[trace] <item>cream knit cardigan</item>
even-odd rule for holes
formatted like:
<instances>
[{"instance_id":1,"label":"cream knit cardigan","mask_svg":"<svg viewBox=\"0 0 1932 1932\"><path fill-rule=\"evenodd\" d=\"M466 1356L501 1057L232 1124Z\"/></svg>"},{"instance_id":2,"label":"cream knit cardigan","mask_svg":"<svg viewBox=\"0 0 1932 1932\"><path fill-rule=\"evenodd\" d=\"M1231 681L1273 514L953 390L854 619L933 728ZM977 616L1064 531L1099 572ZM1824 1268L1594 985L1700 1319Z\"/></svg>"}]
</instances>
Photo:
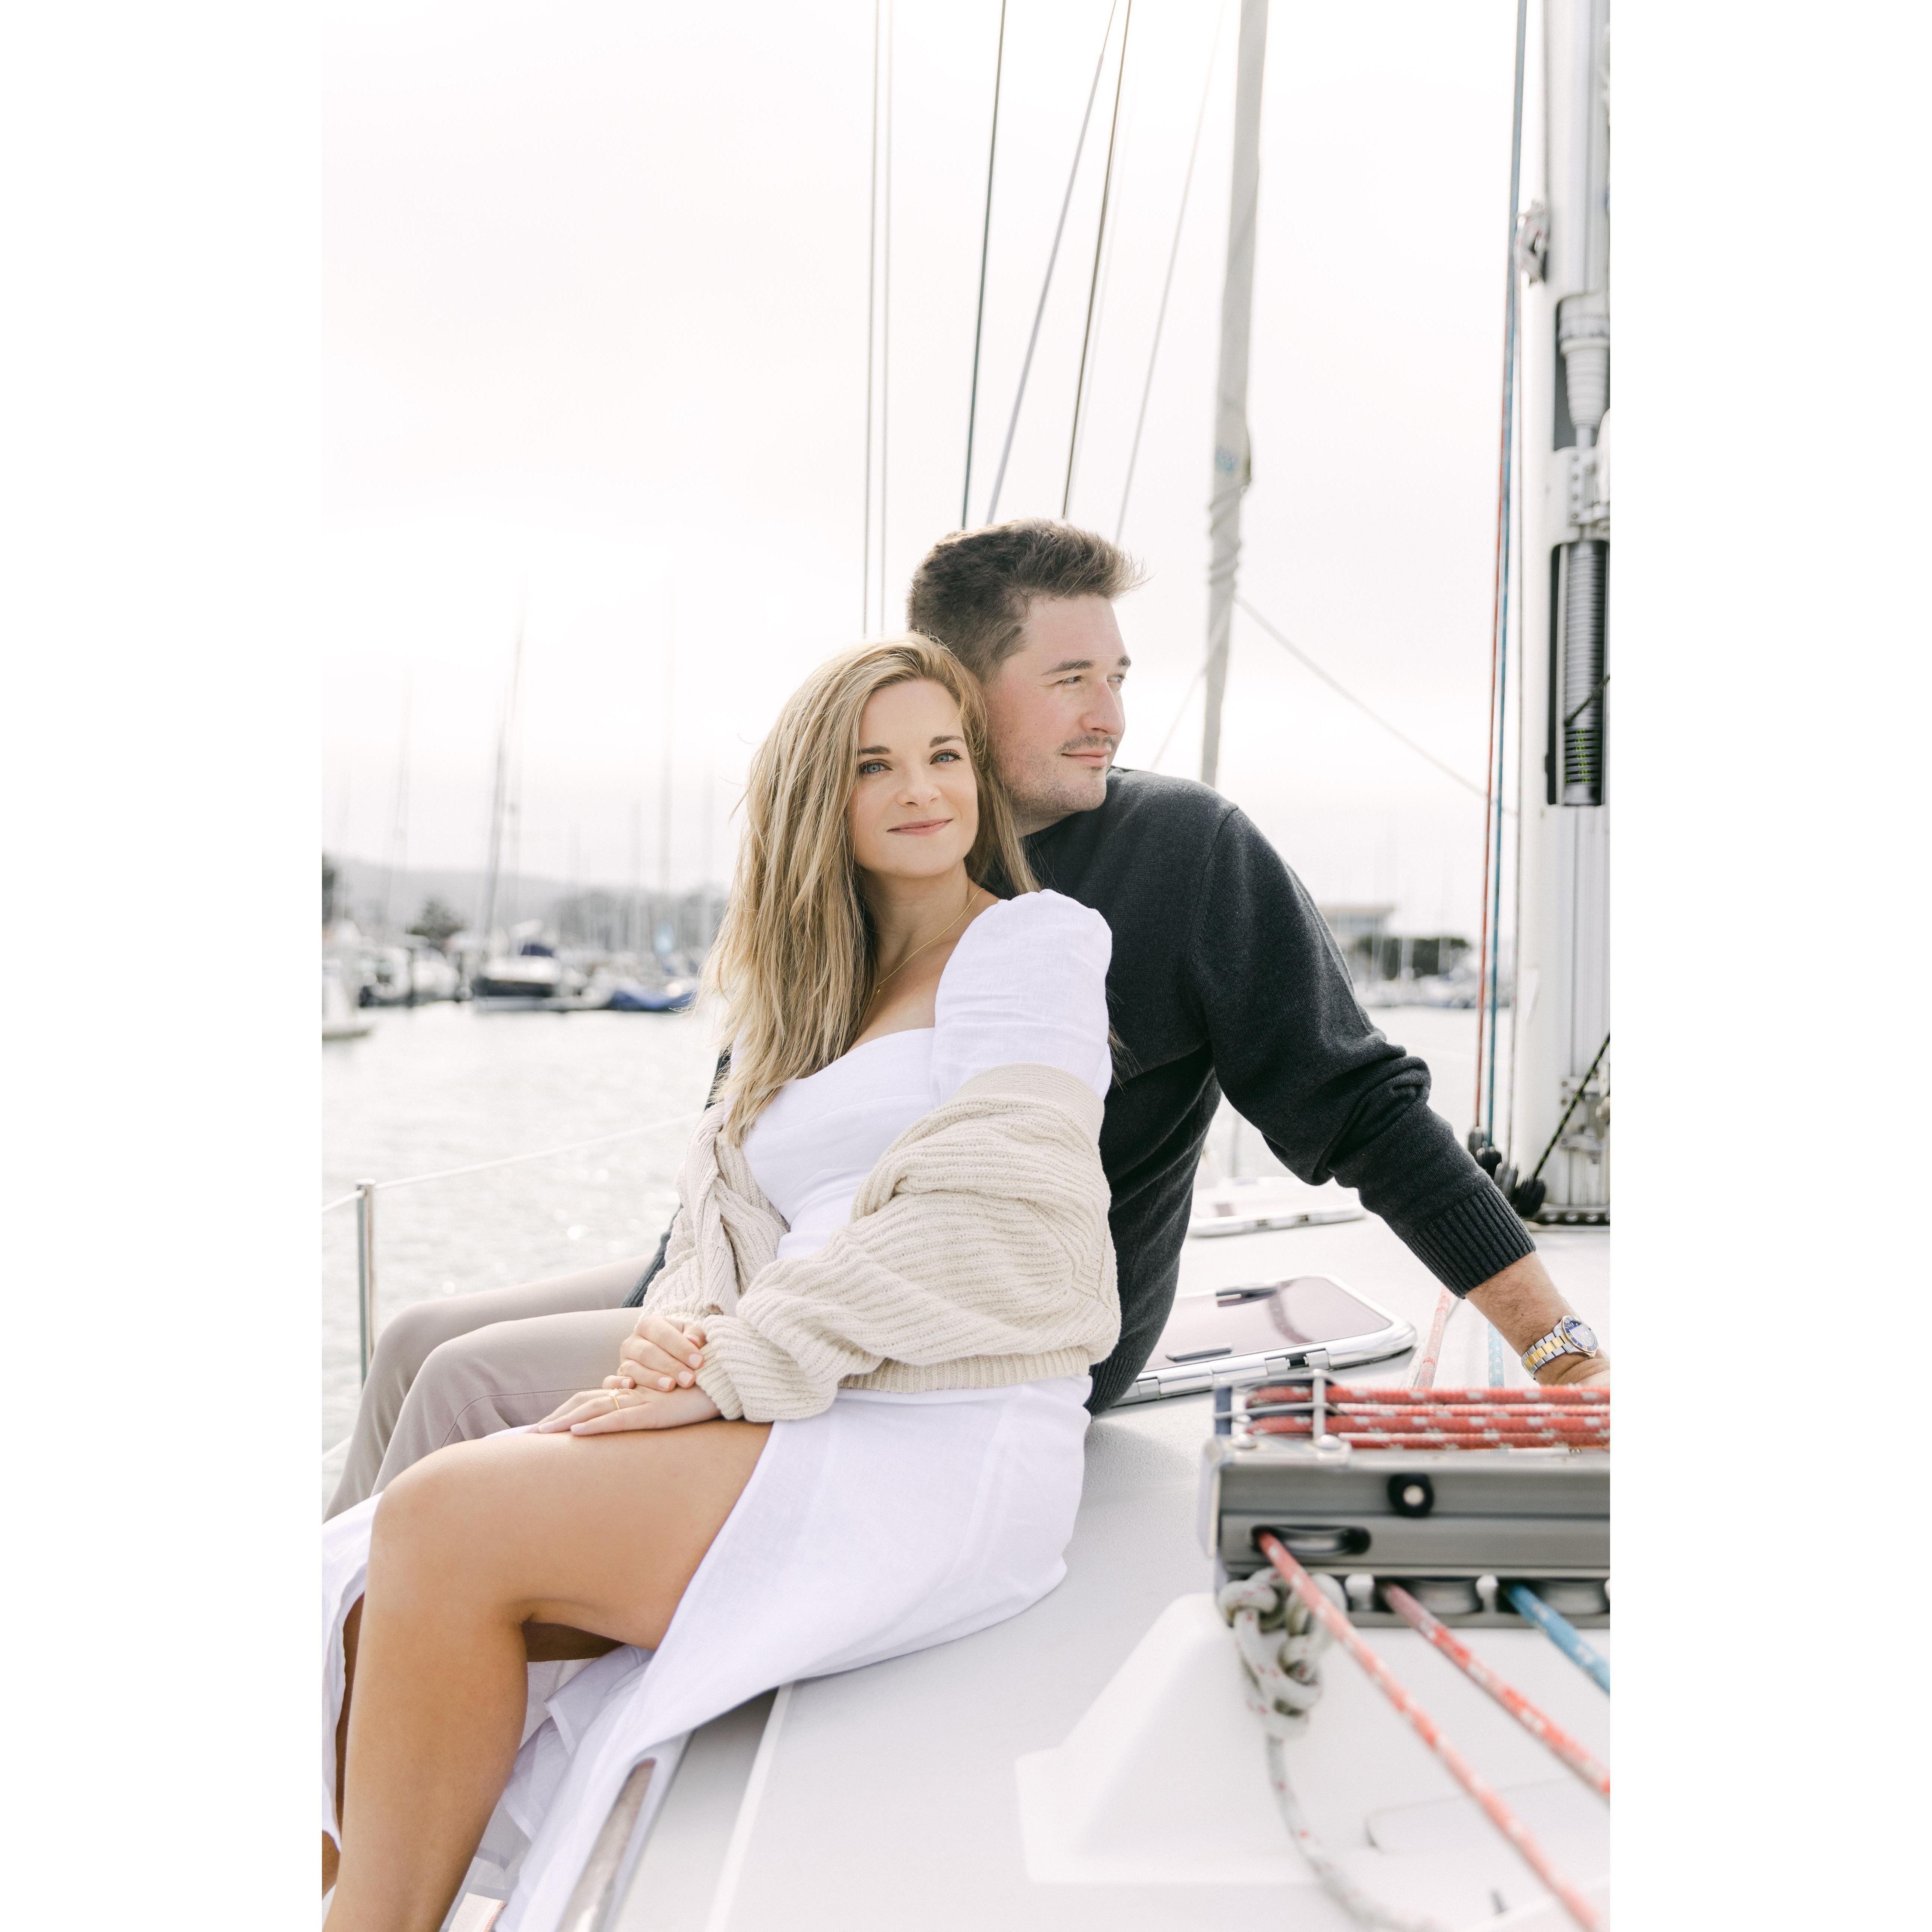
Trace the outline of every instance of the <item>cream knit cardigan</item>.
<instances>
[{"instance_id":1,"label":"cream knit cardigan","mask_svg":"<svg viewBox=\"0 0 1932 1932\"><path fill-rule=\"evenodd\" d=\"M786 1226L757 1186L742 1149L723 1139L722 1106L704 1116L679 1178L681 1212L644 1311L675 1320L701 1318L708 1336L696 1379L725 1418L761 1421L806 1419L827 1408L839 1388L900 1392L992 1388L1082 1372L1109 1354L1119 1338L1120 1314L1108 1220L1109 1193L1096 1148L1103 1103L1084 1082L1054 1066L1012 1064L978 1075L895 1140L858 1191L850 1220L814 1255L779 1261L775 1253Z\"/></svg>"}]
</instances>

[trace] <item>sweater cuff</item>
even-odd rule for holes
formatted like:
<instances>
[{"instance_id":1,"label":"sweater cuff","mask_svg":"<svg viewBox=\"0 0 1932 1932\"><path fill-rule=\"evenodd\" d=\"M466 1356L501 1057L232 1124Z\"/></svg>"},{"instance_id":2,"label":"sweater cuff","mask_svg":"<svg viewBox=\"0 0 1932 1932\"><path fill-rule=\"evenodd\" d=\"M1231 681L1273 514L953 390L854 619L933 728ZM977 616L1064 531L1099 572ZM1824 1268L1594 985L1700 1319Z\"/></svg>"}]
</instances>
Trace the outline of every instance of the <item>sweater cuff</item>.
<instances>
[{"instance_id":1,"label":"sweater cuff","mask_svg":"<svg viewBox=\"0 0 1932 1932\"><path fill-rule=\"evenodd\" d=\"M704 1360L694 1376L696 1384L715 1402L723 1420L742 1420L745 1414L742 1402L733 1381L710 1346L704 1349Z\"/></svg>"},{"instance_id":2,"label":"sweater cuff","mask_svg":"<svg viewBox=\"0 0 1932 1932\"><path fill-rule=\"evenodd\" d=\"M1408 1246L1444 1286L1460 1297L1537 1250L1528 1231L1498 1189L1486 1178L1480 1186L1421 1226L1401 1230Z\"/></svg>"}]
</instances>

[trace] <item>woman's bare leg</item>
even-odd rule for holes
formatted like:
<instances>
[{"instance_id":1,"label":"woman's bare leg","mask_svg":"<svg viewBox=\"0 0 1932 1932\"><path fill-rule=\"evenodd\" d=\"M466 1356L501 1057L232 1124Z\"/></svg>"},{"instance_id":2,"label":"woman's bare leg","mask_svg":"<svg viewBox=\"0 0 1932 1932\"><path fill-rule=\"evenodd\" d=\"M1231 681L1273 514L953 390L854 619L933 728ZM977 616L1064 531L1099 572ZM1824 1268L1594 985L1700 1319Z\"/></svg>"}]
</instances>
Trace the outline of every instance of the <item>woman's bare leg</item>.
<instances>
[{"instance_id":1,"label":"woman's bare leg","mask_svg":"<svg viewBox=\"0 0 1932 1932\"><path fill-rule=\"evenodd\" d=\"M526 1663L595 1659L618 1647L617 1640L561 1625L531 1622L522 1627ZM358 1637L364 1598L358 1597L346 1616L343 1634L344 1676L343 1700L336 1731L335 1807L338 1821L343 1815L349 1721L352 1703ZM325 1896L334 1884L339 1866L339 1853L334 1840L326 1832L321 1834L322 1868L321 1891Z\"/></svg>"},{"instance_id":2,"label":"woman's bare leg","mask_svg":"<svg viewBox=\"0 0 1932 1932\"><path fill-rule=\"evenodd\" d=\"M346 1614L342 1634L344 1662L344 1695L335 1734L335 1814L338 1826L342 1818L347 1733L364 1599L358 1597ZM322 1892L325 1897L334 1885L339 1868L339 1850L325 1830L322 1834Z\"/></svg>"},{"instance_id":3,"label":"woman's bare leg","mask_svg":"<svg viewBox=\"0 0 1932 1932\"><path fill-rule=\"evenodd\" d=\"M749 1478L769 1431L760 1425L716 1421L682 1429L596 1436L513 1435L453 1445L409 1469L386 1491L374 1522L346 1755L342 1854L328 1932L436 1932L507 1779L526 1706L526 1624L554 1625L652 1648L660 1642L686 1586Z\"/></svg>"}]
</instances>

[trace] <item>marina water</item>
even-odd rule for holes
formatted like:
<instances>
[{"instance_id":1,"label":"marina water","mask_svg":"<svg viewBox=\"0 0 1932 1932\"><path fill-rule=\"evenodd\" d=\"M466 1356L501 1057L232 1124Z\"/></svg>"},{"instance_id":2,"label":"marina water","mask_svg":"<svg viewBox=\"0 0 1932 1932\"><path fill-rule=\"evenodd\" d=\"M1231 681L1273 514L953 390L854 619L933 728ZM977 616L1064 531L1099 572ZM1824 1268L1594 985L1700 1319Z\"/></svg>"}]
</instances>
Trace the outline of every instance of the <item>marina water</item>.
<instances>
[{"instance_id":1,"label":"marina water","mask_svg":"<svg viewBox=\"0 0 1932 1932\"><path fill-rule=\"evenodd\" d=\"M377 1321L417 1300L568 1273L652 1250L675 1205L675 1175L715 1065L712 1016L700 1010L680 1015L489 1011L447 1003L382 1011L368 1036L324 1047L322 1199L337 1199L364 1178L386 1181L518 1155L682 1114L676 1124L609 1144L377 1194ZM341 1207L322 1219L322 1450L341 1444L352 1427L359 1389L353 1208ZM1432 1069L1434 1105L1462 1132L1473 1100L1475 1011L1406 1006L1371 1015L1387 1035L1424 1058ZM1211 1174L1280 1173L1257 1133L1237 1126L1225 1106L1204 1166ZM324 1488L332 1488L340 1458L328 1458Z\"/></svg>"}]
</instances>

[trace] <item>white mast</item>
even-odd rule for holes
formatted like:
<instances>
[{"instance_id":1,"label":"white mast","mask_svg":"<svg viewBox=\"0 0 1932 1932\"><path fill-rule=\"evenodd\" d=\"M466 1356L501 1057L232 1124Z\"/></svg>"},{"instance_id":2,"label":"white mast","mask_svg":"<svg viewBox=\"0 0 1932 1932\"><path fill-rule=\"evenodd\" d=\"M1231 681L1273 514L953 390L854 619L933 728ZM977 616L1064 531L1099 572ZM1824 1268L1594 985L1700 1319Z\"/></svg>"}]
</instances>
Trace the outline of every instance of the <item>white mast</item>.
<instances>
[{"instance_id":1,"label":"white mast","mask_svg":"<svg viewBox=\"0 0 1932 1932\"><path fill-rule=\"evenodd\" d=\"M406 676L401 717L397 775L383 878L382 904L382 930L386 940L393 937L392 893L396 874L406 864L407 820L410 790L410 760L412 677Z\"/></svg>"},{"instance_id":2,"label":"white mast","mask_svg":"<svg viewBox=\"0 0 1932 1932\"><path fill-rule=\"evenodd\" d=\"M524 626L524 614L520 611L514 643L511 676L500 726L495 765L484 892L479 927L480 938L486 952L491 948L500 876L505 818L508 810L511 746L518 701Z\"/></svg>"},{"instance_id":3,"label":"white mast","mask_svg":"<svg viewBox=\"0 0 1932 1932\"><path fill-rule=\"evenodd\" d=\"M1606 785L1607 598L1610 541L1607 430L1610 361L1609 0L1544 0L1546 268L1524 292L1522 368L1524 558L1521 665L1522 794L1519 826L1522 909L1516 954L1514 1129L1507 1156L1526 1180L1543 1156L1544 1219L1600 1221L1609 1214L1609 808Z\"/></svg>"},{"instance_id":4,"label":"white mast","mask_svg":"<svg viewBox=\"0 0 1932 1932\"><path fill-rule=\"evenodd\" d=\"M676 598L674 580L668 586L664 653L664 687L663 702L658 820L658 928L653 937L653 950L662 956L675 945L670 898L670 858L675 726L675 677L677 628Z\"/></svg>"},{"instance_id":5,"label":"white mast","mask_svg":"<svg viewBox=\"0 0 1932 1932\"><path fill-rule=\"evenodd\" d=\"M1223 291L1210 518L1210 556L1202 781L1211 787L1217 782L1221 720L1239 551L1240 503L1251 476L1246 398L1258 178L1258 134L1268 20L1268 0L1241 0L1228 249Z\"/></svg>"}]
</instances>

